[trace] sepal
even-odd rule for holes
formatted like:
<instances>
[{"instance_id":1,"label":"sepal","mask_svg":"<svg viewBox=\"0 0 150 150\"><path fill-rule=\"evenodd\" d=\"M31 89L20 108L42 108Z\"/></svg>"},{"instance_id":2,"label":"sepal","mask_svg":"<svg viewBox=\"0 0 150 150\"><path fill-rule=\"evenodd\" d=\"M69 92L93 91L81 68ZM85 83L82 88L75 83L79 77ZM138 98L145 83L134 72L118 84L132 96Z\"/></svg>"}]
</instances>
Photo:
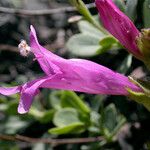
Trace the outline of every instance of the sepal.
<instances>
[{"instance_id":1,"label":"sepal","mask_svg":"<svg viewBox=\"0 0 150 150\"><path fill-rule=\"evenodd\" d=\"M150 81L147 79L135 79L130 76L128 76L129 80L133 83L140 87L146 95L150 96Z\"/></svg>"},{"instance_id":2,"label":"sepal","mask_svg":"<svg viewBox=\"0 0 150 150\"><path fill-rule=\"evenodd\" d=\"M128 97L140 104L144 105L144 107L146 107L150 112L150 82L148 81L143 80L139 79L136 80L131 77L129 77L129 80L140 87L143 91L144 92L140 91L142 92L136 92L132 90L129 88L127 88L128 93L129 93Z\"/></svg>"},{"instance_id":3,"label":"sepal","mask_svg":"<svg viewBox=\"0 0 150 150\"><path fill-rule=\"evenodd\" d=\"M142 29L141 33L140 33L138 38L137 39L137 43L138 47L144 56L145 58L149 58L150 54L150 28L146 29Z\"/></svg>"},{"instance_id":4,"label":"sepal","mask_svg":"<svg viewBox=\"0 0 150 150\"><path fill-rule=\"evenodd\" d=\"M145 93L139 92L135 92L130 89L127 89L128 93L129 91L129 96L128 97L133 100L136 101L136 102L141 104L145 106L143 107L146 107L150 112L150 96L146 95Z\"/></svg>"},{"instance_id":5,"label":"sepal","mask_svg":"<svg viewBox=\"0 0 150 150\"><path fill-rule=\"evenodd\" d=\"M149 60L150 56L150 28L146 29L142 29L141 33L139 35L136 40L137 44L137 45L143 56L142 61L143 59L143 61L149 70L150 68L150 58Z\"/></svg>"}]
</instances>

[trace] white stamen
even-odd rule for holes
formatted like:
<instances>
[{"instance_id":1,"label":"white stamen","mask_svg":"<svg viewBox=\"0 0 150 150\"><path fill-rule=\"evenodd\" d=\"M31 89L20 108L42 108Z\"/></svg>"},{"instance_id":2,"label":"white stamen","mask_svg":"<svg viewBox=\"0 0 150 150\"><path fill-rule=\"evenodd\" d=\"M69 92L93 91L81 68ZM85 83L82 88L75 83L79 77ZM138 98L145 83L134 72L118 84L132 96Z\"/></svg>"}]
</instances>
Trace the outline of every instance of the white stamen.
<instances>
[{"instance_id":1,"label":"white stamen","mask_svg":"<svg viewBox=\"0 0 150 150\"><path fill-rule=\"evenodd\" d=\"M21 42L18 46L18 50L19 49L21 55L25 57L28 56L28 55L31 51L30 45L29 47L27 43L25 40L21 40Z\"/></svg>"}]
</instances>

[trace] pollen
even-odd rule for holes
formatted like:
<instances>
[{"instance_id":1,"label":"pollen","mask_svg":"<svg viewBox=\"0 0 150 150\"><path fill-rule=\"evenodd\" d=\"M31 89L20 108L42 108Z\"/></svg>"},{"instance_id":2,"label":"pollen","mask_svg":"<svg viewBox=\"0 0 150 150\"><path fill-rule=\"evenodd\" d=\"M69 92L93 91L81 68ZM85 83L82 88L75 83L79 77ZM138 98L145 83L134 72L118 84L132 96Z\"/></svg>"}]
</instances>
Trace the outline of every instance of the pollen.
<instances>
[{"instance_id":1,"label":"pollen","mask_svg":"<svg viewBox=\"0 0 150 150\"><path fill-rule=\"evenodd\" d=\"M27 57L28 55L31 51L30 45L29 47L27 43L25 40L21 40L20 44L18 46L19 51L22 56Z\"/></svg>"}]
</instances>

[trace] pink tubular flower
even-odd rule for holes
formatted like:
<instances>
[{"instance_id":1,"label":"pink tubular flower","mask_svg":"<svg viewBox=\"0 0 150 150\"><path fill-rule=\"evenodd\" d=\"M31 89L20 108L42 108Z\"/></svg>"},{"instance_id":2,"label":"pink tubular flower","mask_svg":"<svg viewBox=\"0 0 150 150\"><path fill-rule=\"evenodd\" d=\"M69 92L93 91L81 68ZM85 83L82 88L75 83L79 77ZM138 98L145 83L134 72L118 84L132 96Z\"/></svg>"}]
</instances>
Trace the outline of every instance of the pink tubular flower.
<instances>
[{"instance_id":1,"label":"pink tubular flower","mask_svg":"<svg viewBox=\"0 0 150 150\"><path fill-rule=\"evenodd\" d=\"M128 80L128 78L105 67L90 61L82 59L71 59L67 60L60 57L47 50L39 44L36 35L35 29L31 25L30 40L30 44L32 53L34 54L36 59L40 65L45 74L44 76L38 79L31 81L19 86L8 88L0 87L0 93L4 95L9 95L17 93L20 93L20 101L18 109L18 112L22 114L28 112L30 107L32 103L33 97L38 94L40 88L48 88L61 89L77 91L94 94L101 94L124 95L128 95L126 88L129 88L134 91L141 91L141 89Z\"/></svg>"},{"instance_id":2,"label":"pink tubular flower","mask_svg":"<svg viewBox=\"0 0 150 150\"><path fill-rule=\"evenodd\" d=\"M139 32L138 30L133 23L124 13L120 11L117 7L112 1L113 0L96 0L95 3L100 15L100 18L105 28L115 37L120 41L122 45L126 47L130 53L131 53L136 57L139 59L142 59L142 55L140 51L137 46L136 42L136 38L139 36Z\"/></svg>"}]
</instances>

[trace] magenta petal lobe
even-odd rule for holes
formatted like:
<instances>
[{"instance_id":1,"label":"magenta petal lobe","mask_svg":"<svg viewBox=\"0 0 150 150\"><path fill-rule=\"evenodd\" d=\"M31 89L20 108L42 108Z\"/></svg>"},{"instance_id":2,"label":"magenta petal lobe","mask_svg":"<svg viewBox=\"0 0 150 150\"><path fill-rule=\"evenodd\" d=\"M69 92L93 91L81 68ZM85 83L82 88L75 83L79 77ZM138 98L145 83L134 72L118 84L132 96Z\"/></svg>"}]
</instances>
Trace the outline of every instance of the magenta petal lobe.
<instances>
[{"instance_id":1,"label":"magenta petal lobe","mask_svg":"<svg viewBox=\"0 0 150 150\"><path fill-rule=\"evenodd\" d=\"M52 75L56 73L60 73L61 72L58 66L53 63L53 60L56 59L61 59L61 58L47 50L38 43L40 42L38 42L35 30L32 25L30 28L31 29L30 34L30 44L31 50L35 56L42 69L45 73L47 75Z\"/></svg>"},{"instance_id":2,"label":"magenta petal lobe","mask_svg":"<svg viewBox=\"0 0 150 150\"><path fill-rule=\"evenodd\" d=\"M19 92L20 92L21 88L21 86L17 86L15 87L6 87L8 88L4 87L0 87L0 94L8 96L11 95L15 94Z\"/></svg>"}]
</instances>

